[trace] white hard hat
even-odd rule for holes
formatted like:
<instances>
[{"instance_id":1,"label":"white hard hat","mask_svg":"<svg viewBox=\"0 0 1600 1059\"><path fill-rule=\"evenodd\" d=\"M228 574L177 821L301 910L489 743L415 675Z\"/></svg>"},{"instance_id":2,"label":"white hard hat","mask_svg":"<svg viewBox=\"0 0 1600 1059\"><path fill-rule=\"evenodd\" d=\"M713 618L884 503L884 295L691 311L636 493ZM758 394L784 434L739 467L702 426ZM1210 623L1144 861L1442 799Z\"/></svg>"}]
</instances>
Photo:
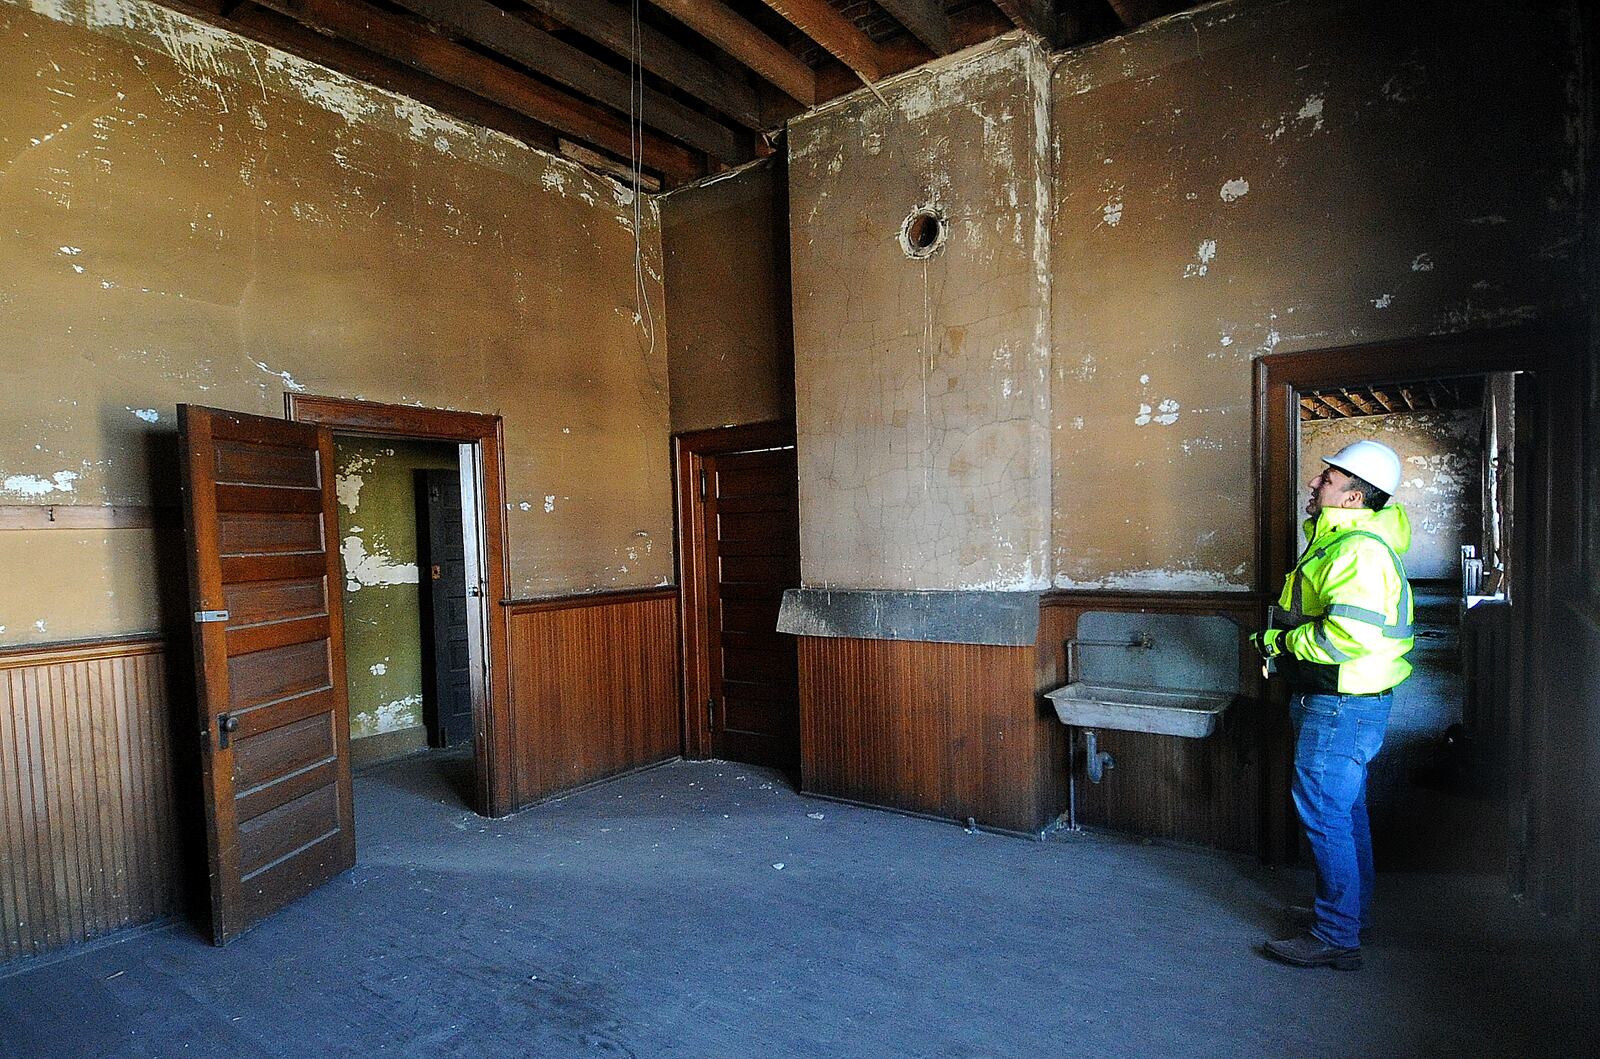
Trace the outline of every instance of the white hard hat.
<instances>
[{"instance_id":1,"label":"white hard hat","mask_svg":"<svg viewBox=\"0 0 1600 1059\"><path fill-rule=\"evenodd\" d=\"M1397 454L1387 446L1371 440L1359 440L1348 445L1332 455L1323 458L1323 462L1361 478L1382 492L1393 495L1401 484L1402 470L1401 462Z\"/></svg>"}]
</instances>

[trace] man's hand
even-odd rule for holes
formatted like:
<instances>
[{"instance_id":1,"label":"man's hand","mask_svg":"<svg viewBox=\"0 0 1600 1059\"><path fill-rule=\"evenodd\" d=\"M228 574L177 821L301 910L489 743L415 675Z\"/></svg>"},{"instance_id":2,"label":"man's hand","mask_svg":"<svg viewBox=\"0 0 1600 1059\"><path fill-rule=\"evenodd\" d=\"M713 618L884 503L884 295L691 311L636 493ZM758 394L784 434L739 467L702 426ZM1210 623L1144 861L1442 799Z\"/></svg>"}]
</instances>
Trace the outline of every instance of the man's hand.
<instances>
[{"instance_id":1,"label":"man's hand","mask_svg":"<svg viewBox=\"0 0 1600 1059\"><path fill-rule=\"evenodd\" d=\"M1264 659L1273 659L1283 652L1283 638L1285 630L1273 628L1250 634L1249 640Z\"/></svg>"}]
</instances>

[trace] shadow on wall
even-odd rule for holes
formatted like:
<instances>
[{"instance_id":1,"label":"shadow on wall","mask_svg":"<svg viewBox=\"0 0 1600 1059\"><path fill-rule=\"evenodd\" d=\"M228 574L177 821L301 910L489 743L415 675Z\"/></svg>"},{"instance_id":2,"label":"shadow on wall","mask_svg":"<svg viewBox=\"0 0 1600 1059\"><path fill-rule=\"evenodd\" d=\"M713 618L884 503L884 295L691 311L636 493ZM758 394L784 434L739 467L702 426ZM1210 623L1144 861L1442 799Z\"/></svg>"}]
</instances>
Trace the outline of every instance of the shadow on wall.
<instances>
[{"instance_id":1,"label":"shadow on wall","mask_svg":"<svg viewBox=\"0 0 1600 1059\"><path fill-rule=\"evenodd\" d=\"M192 635L189 554L181 492L182 470L178 432L160 431L143 435L158 533L155 552L160 628L166 635L166 667L174 838L179 861L180 913L202 936L210 937L210 896L201 748L202 728L198 714Z\"/></svg>"}]
</instances>

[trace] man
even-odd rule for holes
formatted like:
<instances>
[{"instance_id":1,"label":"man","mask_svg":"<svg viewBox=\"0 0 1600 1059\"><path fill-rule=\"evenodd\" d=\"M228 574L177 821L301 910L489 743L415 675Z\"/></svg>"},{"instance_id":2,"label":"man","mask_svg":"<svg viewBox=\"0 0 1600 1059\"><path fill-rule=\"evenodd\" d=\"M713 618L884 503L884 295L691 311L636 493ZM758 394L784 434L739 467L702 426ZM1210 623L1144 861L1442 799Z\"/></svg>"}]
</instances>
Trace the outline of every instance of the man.
<instances>
[{"instance_id":1,"label":"man","mask_svg":"<svg viewBox=\"0 0 1600 1059\"><path fill-rule=\"evenodd\" d=\"M1367 925L1375 873L1365 796L1367 767L1382 746L1395 687L1409 677L1413 614L1411 593L1400 554L1408 549L1412 533L1403 506L1388 501L1401 482L1401 463L1391 448L1364 439L1322 459L1326 466L1311 481L1305 528L1309 545L1285 582L1274 627L1252 635L1251 641L1289 686L1295 743L1293 798L1315 861L1316 892L1307 933L1265 945L1269 955L1297 966L1357 969L1361 964L1360 931Z\"/></svg>"}]
</instances>

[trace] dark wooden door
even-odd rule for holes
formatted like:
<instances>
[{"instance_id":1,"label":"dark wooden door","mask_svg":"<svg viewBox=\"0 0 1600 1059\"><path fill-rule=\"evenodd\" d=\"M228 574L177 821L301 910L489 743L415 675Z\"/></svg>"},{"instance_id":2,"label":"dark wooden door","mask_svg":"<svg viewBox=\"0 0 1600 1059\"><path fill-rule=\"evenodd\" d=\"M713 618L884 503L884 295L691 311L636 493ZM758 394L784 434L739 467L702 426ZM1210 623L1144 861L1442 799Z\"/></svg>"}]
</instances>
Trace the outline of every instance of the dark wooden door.
<instances>
[{"instance_id":1,"label":"dark wooden door","mask_svg":"<svg viewBox=\"0 0 1600 1059\"><path fill-rule=\"evenodd\" d=\"M708 622L710 633L710 724L714 756L793 769L799 764L797 651L794 637L775 631L784 589L799 586L799 557L796 453L790 448L708 455L703 458Z\"/></svg>"},{"instance_id":2,"label":"dark wooden door","mask_svg":"<svg viewBox=\"0 0 1600 1059\"><path fill-rule=\"evenodd\" d=\"M473 703L469 643L467 577L464 539L461 481L458 473L444 470L416 471L419 539L425 589L422 595L422 618L425 683L424 718L431 747L444 747L471 742L474 731Z\"/></svg>"},{"instance_id":3,"label":"dark wooden door","mask_svg":"<svg viewBox=\"0 0 1600 1059\"><path fill-rule=\"evenodd\" d=\"M349 752L349 728L330 432L326 428L200 407L179 405L183 473L214 940L220 944L355 864Z\"/></svg>"}]
</instances>

